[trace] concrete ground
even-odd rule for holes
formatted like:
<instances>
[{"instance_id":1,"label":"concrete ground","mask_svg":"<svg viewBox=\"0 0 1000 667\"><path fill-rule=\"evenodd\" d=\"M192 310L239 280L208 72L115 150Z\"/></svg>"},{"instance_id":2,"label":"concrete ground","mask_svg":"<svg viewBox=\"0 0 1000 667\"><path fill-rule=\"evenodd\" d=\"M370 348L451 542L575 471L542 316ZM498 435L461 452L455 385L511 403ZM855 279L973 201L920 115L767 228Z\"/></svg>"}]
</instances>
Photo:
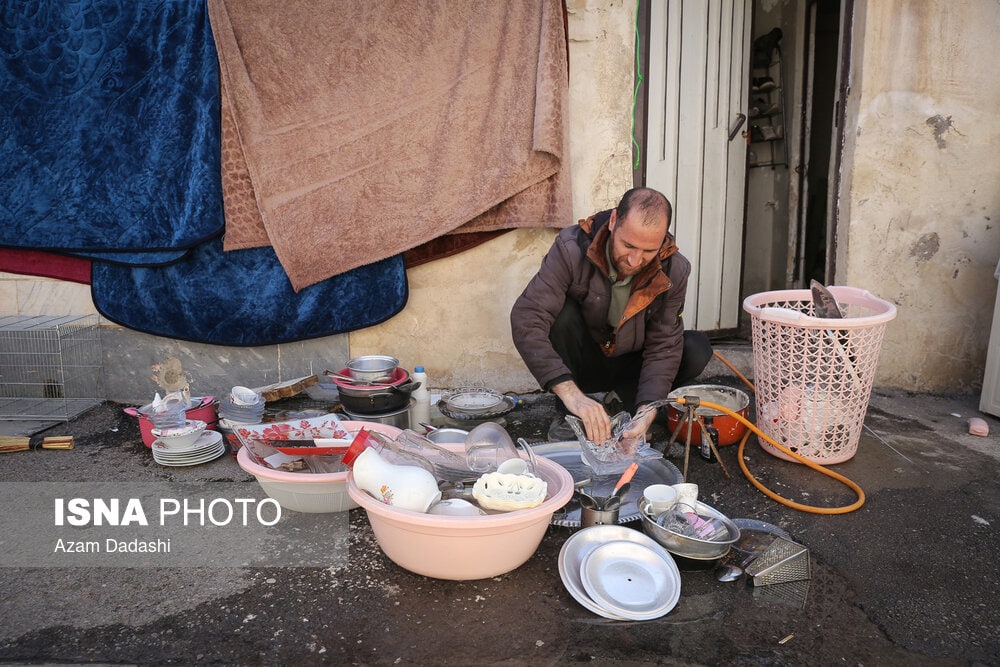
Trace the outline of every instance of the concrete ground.
<instances>
[{"instance_id":1,"label":"concrete ground","mask_svg":"<svg viewBox=\"0 0 1000 667\"><path fill-rule=\"evenodd\" d=\"M1000 422L987 416L992 433L984 438L967 434L967 419L979 415L976 396L941 396L875 389L869 406L866 430L855 456L834 469L859 484L867 496L863 507L849 514L825 515L793 510L766 497L740 472L735 445L721 449L729 480L719 466L692 455L688 478L701 486L701 497L729 517L755 519L777 525L810 550L811 580L788 591L750 586L746 579L723 584L704 563L681 562L682 591L677 607L659 619L641 622L608 621L584 609L562 585L556 564L561 546L576 529L551 526L531 560L512 572L484 580L460 582L431 579L402 570L381 552L362 509L351 510L344 521L349 547L348 562L336 567L242 567L235 563L188 567L30 567L9 557L0 572L0 661L6 663L203 664L562 664L566 663L696 665L1000 665L1000 493ZM0 477L4 487L26 482L179 482L206 486L254 482L229 455L198 466L169 468L157 464L141 441L137 422L114 403L107 403L34 436L73 434L76 448L69 451L34 450L3 455ZM784 462L762 451L752 437L743 457L751 471L770 488L795 501L818 506L843 506L855 500L850 490L801 465ZM544 441L555 412L551 395L531 394L504 419L508 433L534 443ZM319 531L337 515L301 515L308 530ZM7 497L8 522L36 515ZM724 372L701 381L739 386ZM682 447L673 447L667 459L682 467ZM653 433L653 444L666 444L662 427Z\"/></svg>"}]
</instances>

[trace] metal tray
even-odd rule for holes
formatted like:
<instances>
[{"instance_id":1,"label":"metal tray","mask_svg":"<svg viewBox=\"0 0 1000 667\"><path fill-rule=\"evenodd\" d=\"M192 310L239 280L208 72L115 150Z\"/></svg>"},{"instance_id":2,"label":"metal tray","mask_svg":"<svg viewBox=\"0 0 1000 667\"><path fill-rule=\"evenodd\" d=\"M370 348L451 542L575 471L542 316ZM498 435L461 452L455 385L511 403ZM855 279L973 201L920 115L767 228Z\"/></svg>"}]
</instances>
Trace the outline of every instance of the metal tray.
<instances>
[{"instance_id":1,"label":"metal tray","mask_svg":"<svg viewBox=\"0 0 1000 667\"><path fill-rule=\"evenodd\" d=\"M487 412L481 412L474 414L453 410L445 401L441 400L437 403L438 409L441 413L445 417L458 422L475 421L490 421L504 416L516 407L517 403L517 399L508 395L504 395L502 400L499 405Z\"/></svg>"},{"instance_id":2,"label":"metal tray","mask_svg":"<svg viewBox=\"0 0 1000 667\"><path fill-rule=\"evenodd\" d=\"M543 456L560 464L571 474L578 488L593 496L607 496L612 490L621 474L597 476L583 460L579 443L572 441L532 444L532 451L539 456ZM683 476L677 467L661 457L639 460L639 468L632 479L628 493L622 500L618 523L623 524L638 520L641 516L637 506L637 502L646 486L659 483L672 485L683 481ZM564 507L554 513L551 521L552 525L575 528L581 526L581 508L575 496Z\"/></svg>"}]
</instances>

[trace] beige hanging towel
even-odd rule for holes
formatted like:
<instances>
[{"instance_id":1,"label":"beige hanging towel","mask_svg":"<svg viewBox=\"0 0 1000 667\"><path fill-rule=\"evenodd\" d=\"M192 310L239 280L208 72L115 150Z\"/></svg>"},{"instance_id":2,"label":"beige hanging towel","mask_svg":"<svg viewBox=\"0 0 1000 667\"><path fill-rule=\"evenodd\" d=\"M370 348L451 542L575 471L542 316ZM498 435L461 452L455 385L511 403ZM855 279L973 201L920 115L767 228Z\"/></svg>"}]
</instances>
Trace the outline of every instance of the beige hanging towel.
<instances>
[{"instance_id":1,"label":"beige hanging towel","mask_svg":"<svg viewBox=\"0 0 1000 667\"><path fill-rule=\"evenodd\" d=\"M450 232L486 231L522 227L564 227L572 221L568 158L567 58L562 0L519 0L404 3L392 0L291 0L209 0L209 12L220 64L223 105L223 179L226 219L225 250L272 245L296 291L337 274L395 255Z\"/></svg>"}]
</instances>

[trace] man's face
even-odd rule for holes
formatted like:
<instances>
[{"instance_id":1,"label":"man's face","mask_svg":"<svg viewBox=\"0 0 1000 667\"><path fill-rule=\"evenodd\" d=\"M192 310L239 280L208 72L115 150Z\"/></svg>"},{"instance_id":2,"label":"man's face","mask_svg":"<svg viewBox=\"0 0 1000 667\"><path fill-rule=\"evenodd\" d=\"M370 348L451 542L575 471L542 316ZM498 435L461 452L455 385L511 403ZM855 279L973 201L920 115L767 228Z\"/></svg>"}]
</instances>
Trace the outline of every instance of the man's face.
<instances>
[{"instance_id":1,"label":"man's face","mask_svg":"<svg viewBox=\"0 0 1000 667\"><path fill-rule=\"evenodd\" d=\"M658 252L665 239L668 224L665 216L659 216L654 224L644 224L637 213L633 211L624 219L617 219L617 211L613 209L610 224L611 258L620 279L637 274L646 266L657 258Z\"/></svg>"}]
</instances>

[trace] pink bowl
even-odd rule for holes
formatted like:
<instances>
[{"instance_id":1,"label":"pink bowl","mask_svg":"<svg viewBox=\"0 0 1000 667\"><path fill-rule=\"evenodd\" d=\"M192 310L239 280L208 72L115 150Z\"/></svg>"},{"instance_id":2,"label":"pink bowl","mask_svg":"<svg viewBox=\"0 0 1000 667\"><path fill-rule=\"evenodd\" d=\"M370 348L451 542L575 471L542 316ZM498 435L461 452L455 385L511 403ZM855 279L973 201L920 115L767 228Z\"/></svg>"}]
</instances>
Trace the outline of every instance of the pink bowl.
<instances>
[{"instance_id":1,"label":"pink bowl","mask_svg":"<svg viewBox=\"0 0 1000 667\"><path fill-rule=\"evenodd\" d=\"M540 505L530 509L476 517L435 515L399 509L382 503L357 487L352 476L348 474L347 489L351 499L366 510L378 544L386 555L399 566L412 572L434 578L452 580L472 580L488 578L512 571L527 561L537 549L550 523L553 513L565 505L572 497L574 486L572 476L558 463L539 456L536 474L547 482L549 497ZM441 445L461 453L465 445Z\"/></svg>"},{"instance_id":2,"label":"pink bowl","mask_svg":"<svg viewBox=\"0 0 1000 667\"><path fill-rule=\"evenodd\" d=\"M243 470L255 477L265 492L285 509L309 513L323 513L344 511L358 506L347 494L346 489L347 471L319 474L299 473L273 469L254 462L245 447L240 447L237 457L237 462ZM376 423L349 421L340 421L339 425L349 433L349 439L353 440L353 434L363 428L385 434L390 437L396 437L401 430L392 426Z\"/></svg>"}]
</instances>

